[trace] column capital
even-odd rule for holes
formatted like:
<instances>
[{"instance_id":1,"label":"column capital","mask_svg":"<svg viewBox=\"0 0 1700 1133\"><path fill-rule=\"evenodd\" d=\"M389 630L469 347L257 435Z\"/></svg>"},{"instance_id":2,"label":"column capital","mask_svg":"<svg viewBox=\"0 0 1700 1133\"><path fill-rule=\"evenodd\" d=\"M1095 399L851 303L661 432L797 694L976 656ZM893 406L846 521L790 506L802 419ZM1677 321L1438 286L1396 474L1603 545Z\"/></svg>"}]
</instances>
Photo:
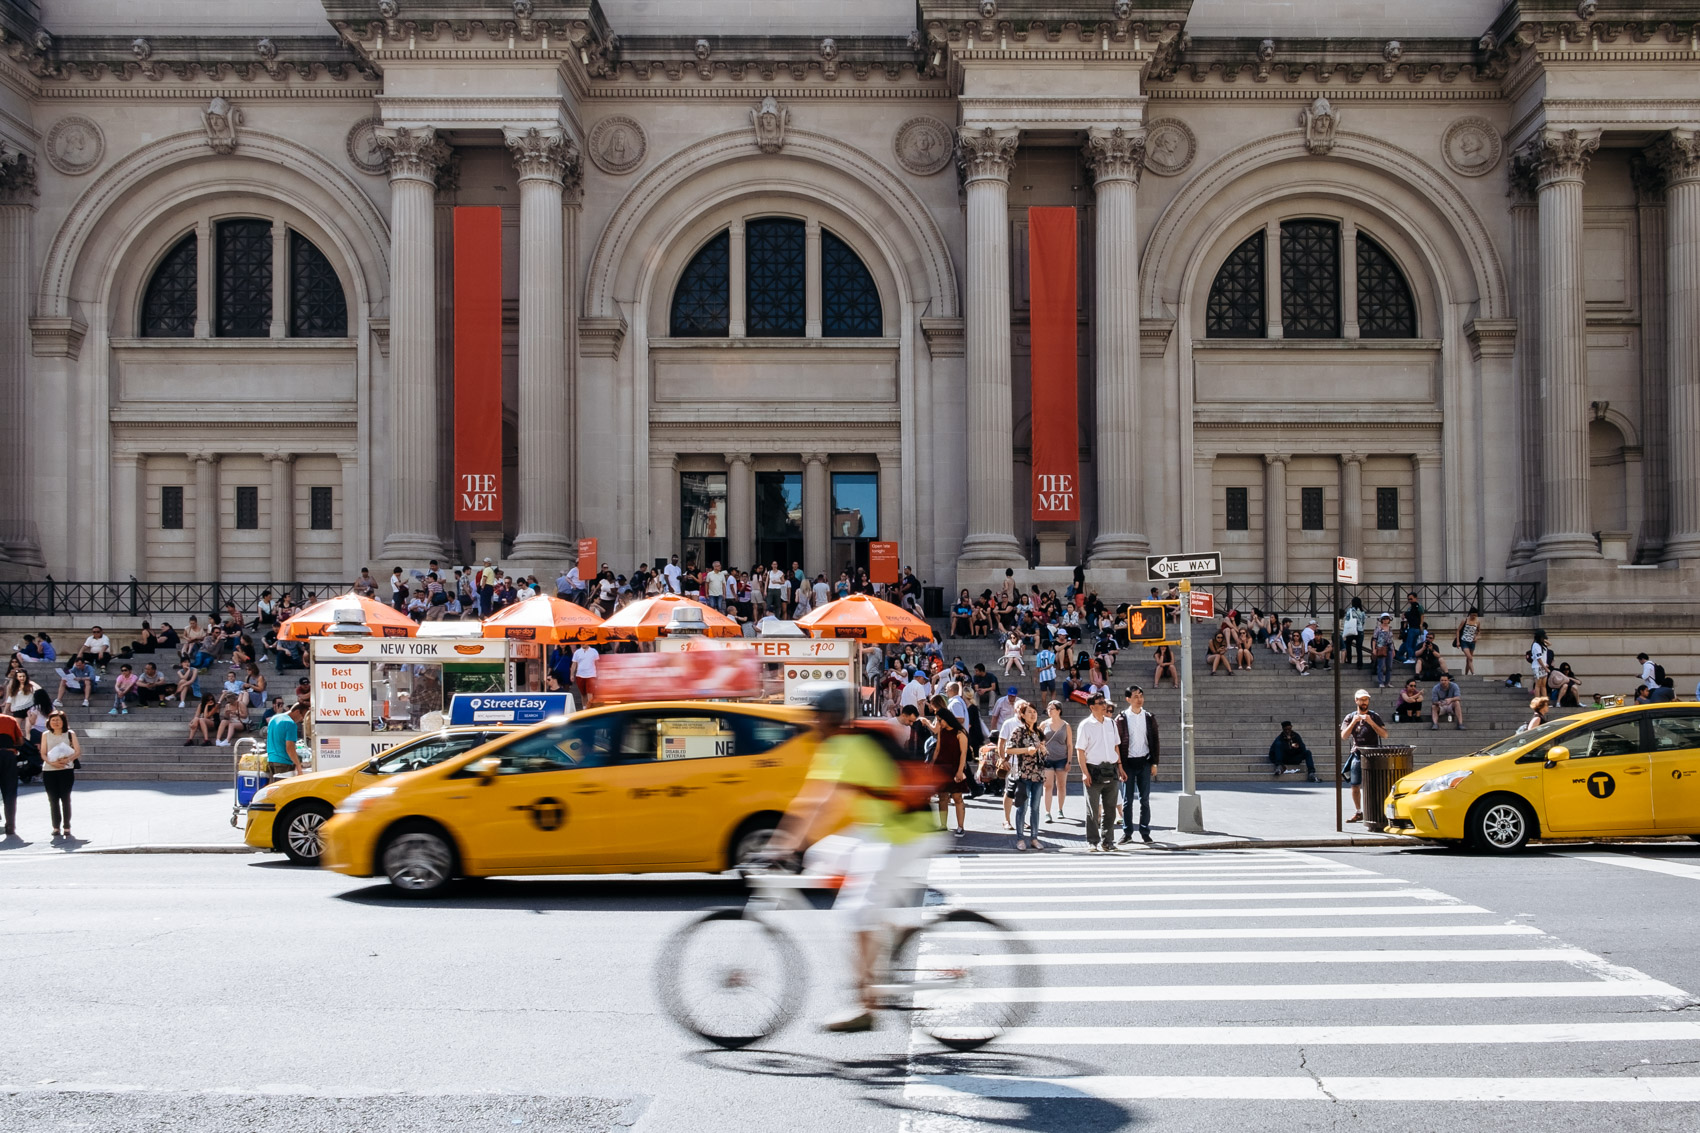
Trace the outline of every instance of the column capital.
<instances>
[{"instance_id":1,"label":"column capital","mask_svg":"<svg viewBox=\"0 0 1700 1133\"><path fill-rule=\"evenodd\" d=\"M1700 128L1678 128L1668 131L1647 150L1648 159L1663 173L1664 182L1667 187L1676 183L1700 180Z\"/></svg>"},{"instance_id":2,"label":"column capital","mask_svg":"<svg viewBox=\"0 0 1700 1133\"><path fill-rule=\"evenodd\" d=\"M519 181L540 180L563 185L570 179L576 187L580 176L581 153L575 141L558 129L542 130L536 127L504 129L504 140L517 171Z\"/></svg>"},{"instance_id":3,"label":"column capital","mask_svg":"<svg viewBox=\"0 0 1700 1133\"><path fill-rule=\"evenodd\" d=\"M753 461L753 454L748 452L731 452L723 455L729 465L750 465Z\"/></svg>"},{"instance_id":4,"label":"column capital","mask_svg":"<svg viewBox=\"0 0 1700 1133\"><path fill-rule=\"evenodd\" d=\"M802 461L806 464L814 464L825 465L830 458L830 454L822 452L806 452L801 454Z\"/></svg>"},{"instance_id":5,"label":"column capital","mask_svg":"<svg viewBox=\"0 0 1700 1133\"><path fill-rule=\"evenodd\" d=\"M291 452L275 451L268 451L263 454L266 461L272 463L292 464L296 458L296 454Z\"/></svg>"},{"instance_id":6,"label":"column capital","mask_svg":"<svg viewBox=\"0 0 1700 1133\"><path fill-rule=\"evenodd\" d=\"M1278 464L1285 466L1291 461L1291 454L1264 454L1264 459L1266 466L1272 466Z\"/></svg>"},{"instance_id":7,"label":"column capital","mask_svg":"<svg viewBox=\"0 0 1700 1133\"><path fill-rule=\"evenodd\" d=\"M1592 155L1600 143L1600 132L1596 130L1558 129L1548 127L1543 129L1520 149L1514 164L1514 170L1520 164L1527 176L1532 176L1538 189L1560 182L1582 180Z\"/></svg>"},{"instance_id":8,"label":"column capital","mask_svg":"<svg viewBox=\"0 0 1700 1133\"><path fill-rule=\"evenodd\" d=\"M1007 184L1020 139L1020 130L1016 128L1005 129L962 127L959 131L959 161L967 183L983 180L996 180Z\"/></svg>"},{"instance_id":9,"label":"column capital","mask_svg":"<svg viewBox=\"0 0 1700 1133\"><path fill-rule=\"evenodd\" d=\"M1365 454L1354 452L1339 454L1338 458L1342 466L1355 465L1362 466L1366 459Z\"/></svg>"},{"instance_id":10,"label":"column capital","mask_svg":"<svg viewBox=\"0 0 1700 1133\"><path fill-rule=\"evenodd\" d=\"M358 465L360 457L358 452L350 451L342 451L334 454L336 458L344 468L354 465Z\"/></svg>"},{"instance_id":11,"label":"column capital","mask_svg":"<svg viewBox=\"0 0 1700 1133\"><path fill-rule=\"evenodd\" d=\"M204 451L188 453L188 459L192 462L198 464L217 464L221 459L222 454L214 452Z\"/></svg>"},{"instance_id":12,"label":"column capital","mask_svg":"<svg viewBox=\"0 0 1700 1133\"><path fill-rule=\"evenodd\" d=\"M1147 135L1143 128L1129 129L1118 127L1089 127L1083 153L1085 162L1094 174L1095 185L1113 181L1129 181L1138 185L1145 164Z\"/></svg>"},{"instance_id":13,"label":"column capital","mask_svg":"<svg viewBox=\"0 0 1700 1133\"><path fill-rule=\"evenodd\" d=\"M32 205L32 198L39 196L36 165L28 155L0 144L0 205Z\"/></svg>"},{"instance_id":14,"label":"column capital","mask_svg":"<svg viewBox=\"0 0 1700 1133\"><path fill-rule=\"evenodd\" d=\"M406 180L425 181L435 188L437 172L450 161L451 149L439 140L433 127L398 128L380 128L375 131L375 145L385 157L391 181Z\"/></svg>"},{"instance_id":15,"label":"column capital","mask_svg":"<svg viewBox=\"0 0 1700 1133\"><path fill-rule=\"evenodd\" d=\"M1418 452L1411 454L1410 458L1414 466L1418 468L1423 468L1439 466L1441 462L1441 454L1437 452Z\"/></svg>"}]
</instances>

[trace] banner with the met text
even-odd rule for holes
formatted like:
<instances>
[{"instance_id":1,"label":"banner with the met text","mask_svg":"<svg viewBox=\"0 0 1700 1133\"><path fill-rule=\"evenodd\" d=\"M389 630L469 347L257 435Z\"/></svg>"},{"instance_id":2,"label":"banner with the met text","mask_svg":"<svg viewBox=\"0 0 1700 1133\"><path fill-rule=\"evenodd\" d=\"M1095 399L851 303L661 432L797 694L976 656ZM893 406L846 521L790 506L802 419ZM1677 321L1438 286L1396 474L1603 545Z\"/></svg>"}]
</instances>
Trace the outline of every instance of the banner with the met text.
<instances>
[{"instance_id":1,"label":"banner with the met text","mask_svg":"<svg viewBox=\"0 0 1700 1133\"><path fill-rule=\"evenodd\" d=\"M454 519L500 523L502 516L502 340L501 209L497 207L456 207L453 211L453 291Z\"/></svg>"},{"instance_id":2,"label":"banner with the met text","mask_svg":"<svg viewBox=\"0 0 1700 1133\"><path fill-rule=\"evenodd\" d=\"M1079 499L1078 422L1077 229L1076 210L1071 207L1029 208L1029 245L1031 344L1032 519L1037 520L1079 520Z\"/></svg>"}]
</instances>

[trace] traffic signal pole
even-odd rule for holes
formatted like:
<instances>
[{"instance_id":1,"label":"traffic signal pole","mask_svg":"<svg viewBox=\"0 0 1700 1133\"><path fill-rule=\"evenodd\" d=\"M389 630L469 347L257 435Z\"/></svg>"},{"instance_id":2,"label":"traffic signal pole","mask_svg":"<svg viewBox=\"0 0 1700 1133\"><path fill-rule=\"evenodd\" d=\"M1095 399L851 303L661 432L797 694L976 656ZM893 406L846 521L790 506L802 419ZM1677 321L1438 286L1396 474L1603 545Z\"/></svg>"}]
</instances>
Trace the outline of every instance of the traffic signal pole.
<instances>
[{"instance_id":1,"label":"traffic signal pole","mask_svg":"<svg viewBox=\"0 0 1700 1133\"><path fill-rule=\"evenodd\" d=\"M1176 830L1187 833L1204 833L1201 799L1197 789L1193 728L1193 641L1191 607L1191 581L1183 578L1178 585L1180 599L1178 611L1181 633L1182 654L1180 666L1181 688L1180 739L1182 770L1182 791L1178 801Z\"/></svg>"}]
</instances>

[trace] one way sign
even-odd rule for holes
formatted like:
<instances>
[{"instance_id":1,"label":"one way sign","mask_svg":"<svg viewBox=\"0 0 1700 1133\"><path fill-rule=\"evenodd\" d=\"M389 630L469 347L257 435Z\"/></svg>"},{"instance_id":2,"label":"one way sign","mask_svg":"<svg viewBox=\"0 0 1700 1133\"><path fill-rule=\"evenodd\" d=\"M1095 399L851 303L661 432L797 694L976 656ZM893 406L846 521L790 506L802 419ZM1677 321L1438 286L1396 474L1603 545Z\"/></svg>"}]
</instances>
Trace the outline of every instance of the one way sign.
<instances>
[{"instance_id":1,"label":"one way sign","mask_svg":"<svg viewBox=\"0 0 1700 1133\"><path fill-rule=\"evenodd\" d=\"M1185 578L1201 578L1220 577L1222 573L1220 551L1213 551L1204 553L1146 556L1148 581L1157 582Z\"/></svg>"}]
</instances>

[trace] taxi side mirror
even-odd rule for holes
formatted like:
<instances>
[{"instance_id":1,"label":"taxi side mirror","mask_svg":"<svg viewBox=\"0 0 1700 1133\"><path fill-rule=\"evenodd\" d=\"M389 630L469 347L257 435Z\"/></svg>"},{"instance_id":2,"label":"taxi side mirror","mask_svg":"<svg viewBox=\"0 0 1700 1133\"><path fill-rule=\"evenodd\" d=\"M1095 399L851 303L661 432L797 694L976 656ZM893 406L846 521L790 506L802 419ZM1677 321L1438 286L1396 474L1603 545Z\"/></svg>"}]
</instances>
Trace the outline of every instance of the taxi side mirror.
<instances>
[{"instance_id":1,"label":"taxi side mirror","mask_svg":"<svg viewBox=\"0 0 1700 1133\"><path fill-rule=\"evenodd\" d=\"M1571 754L1567 747L1560 745L1556 745L1548 749L1546 756L1548 767L1568 760Z\"/></svg>"},{"instance_id":2,"label":"taxi side mirror","mask_svg":"<svg viewBox=\"0 0 1700 1133\"><path fill-rule=\"evenodd\" d=\"M492 786L496 780L500 766L500 760L493 757L489 757L476 761L474 767L481 786Z\"/></svg>"}]
</instances>

